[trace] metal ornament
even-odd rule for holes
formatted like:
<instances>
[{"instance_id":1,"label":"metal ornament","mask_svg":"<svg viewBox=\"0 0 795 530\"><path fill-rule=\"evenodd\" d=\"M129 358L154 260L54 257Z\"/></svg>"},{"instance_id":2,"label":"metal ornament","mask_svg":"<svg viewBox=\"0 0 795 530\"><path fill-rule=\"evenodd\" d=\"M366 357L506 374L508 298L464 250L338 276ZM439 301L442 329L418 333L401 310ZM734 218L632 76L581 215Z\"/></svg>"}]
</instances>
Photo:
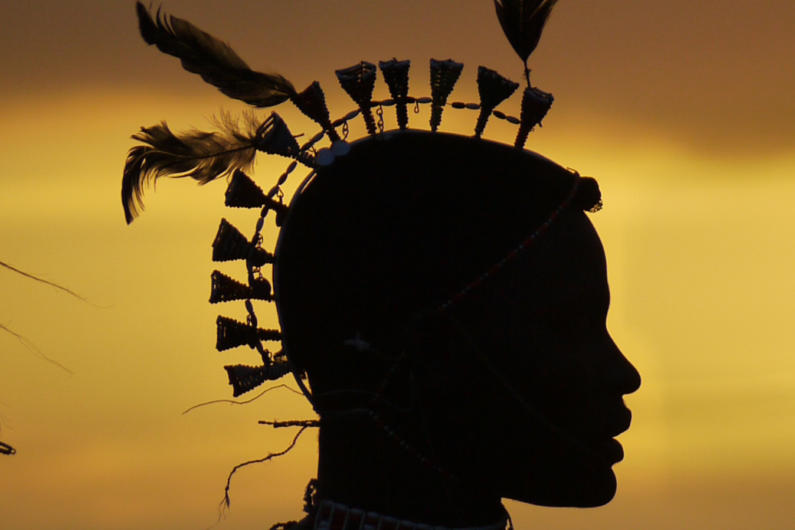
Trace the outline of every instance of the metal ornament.
<instances>
[{"instance_id":1,"label":"metal ornament","mask_svg":"<svg viewBox=\"0 0 795 530\"><path fill-rule=\"evenodd\" d=\"M292 96L291 101L307 116L320 125L329 137L332 142L339 141L340 138L331 123L330 118L323 91L319 83L316 81L311 84L303 91Z\"/></svg>"},{"instance_id":2,"label":"metal ornament","mask_svg":"<svg viewBox=\"0 0 795 530\"><path fill-rule=\"evenodd\" d=\"M447 100L461 74L464 65L450 59L443 61L432 59L430 61L431 85L432 111L430 123L431 130L436 132L441 122L442 111L447 102Z\"/></svg>"},{"instance_id":3,"label":"metal ornament","mask_svg":"<svg viewBox=\"0 0 795 530\"><path fill-rule=\"evenodd\" d=\"M406 99L408 95L410 60L398 61L396 58L388 61L380 61L379 66L389 89L390 94L395 102L398 126L402 130L406 129L408 122L408 112Z\"/></svg>"},{"instance_id":4,"label":"metal ornament","mask_svg":"<svg viewBox=\"0 0 795 530\"><path fill-rule=\"evenodd\" d=\"M347 68L336 70L336 75L342 87L360 108L369 134L374 135L376 131L375 121L371 109L372 95L375 83L377 70L374 64L364 61L362 61L356 65Z\"/></svg>"},{"instance_id":5,"label":"metal ornament","mask_svg":"<svg viewBox=\"0 0 795 530\"><path fill-rule=\"evenodd\" d=\"M488 119L495 108L503 101L512 95L518 87L518 84L505 78L495 71L479 65L477 81L481 105L480 112L475 131L475 136L479 138L482 134Z\"/></svg>"},{"instance_id":6,"label":"metal ornament","mask_svg":"<svg viewBox=\"0 0 795 530\"><path fill-rule=\"evenodd\" d=\"M256 299L266 301L272 301L272 291L270 283L264 278L259 278L254 280L251 286L242 283L216 270L214 270L211 276L211 293L209 302L213 304L226 301Z\"/></svg>"},{"instance_id":7,"label":"metal ornament","mask_svg":"<svg viewBox=\"0 0 795 530\"><path fill-rule=\"evenodd\" d=\"M246 208L256 208L261 207L267 202L267 197L260 187L249 177L241 171L235 171L225 193L225 205L229 207Z\"/></svg>"},{"instance_id":8,"label":"metal ornament","mask_svg":"<svg viewBox=\"0 0 795 530\"><path fill-rule=\"evenodd\" d=\"M277 226L281 226L281 221L287 213L288 207L284 203L269 198L255 182L243 172L239 170L235 172L225 193L225 205L229 207L252 208L260 208L265 207L276 212L276 220Z\"/></svg>"},{"instance_id":9,"label":"metal ornament","mask_svg":"<svg viewBox=\"0 0 795 530\"><path fill-rule=\"evenodd\" d=\"M237 260L245 260L251 263L255 266L261 266L267 263L273 263L273 256L263 249L249 242L242 233L225 219L222 219L219 228L212 245L213 251L212 257L213 261L219 262Z\"/></svg>"},{"instance_id":10,"label":"metal ornament","mask_svg":"<svg viewBox=\"0 0 795 530\"><path fill-rule=\"evenodd\" d=\"M289 362L285 360L280 360L267 365L256 366L238 365L228 365L223 367L227 373L229 383L233 388L233 396L237 397L255 388L269 380L278 379L291 372L291 366Z\"/></svg>"},{"instance_id":11,"label":"metal ornament","mask_svg":"<svg viewBox=\"0 0 795 530\"><path fill-rule=\"evenodd\" d=\"M228 317L218 316L216 321L217 327L217 337L216 348L219 352L245 345L255 349L260 340L269 341L277 341L281 340L281 332L278 330L263 329L240 322Z\"/></svg>"},{"instance_id":12,"label":"metal ornament","mask_svg":"<svg viewBox=\"0 0 795 530\"><path fill-rule=\"evenodd\" d=\"M260 151L292 158L298 157L300 151L299 146L283 119L277 113L273 112L257 130L254 142L255 148Z\"/></svg>"},{"instance_id":13,"label":"metal ornament","mask_svg":"<svg viewBox=\"0 0 795 530\"><path fill-rule=\"evenodd\" d=\"M521 122L514 146L518 148L523 148L530 133L536 125L540 125L550 108L554 100L553 95L542 91L532 86L527 86L524 91L521 107Z\"/></svg>"}]
</instances>

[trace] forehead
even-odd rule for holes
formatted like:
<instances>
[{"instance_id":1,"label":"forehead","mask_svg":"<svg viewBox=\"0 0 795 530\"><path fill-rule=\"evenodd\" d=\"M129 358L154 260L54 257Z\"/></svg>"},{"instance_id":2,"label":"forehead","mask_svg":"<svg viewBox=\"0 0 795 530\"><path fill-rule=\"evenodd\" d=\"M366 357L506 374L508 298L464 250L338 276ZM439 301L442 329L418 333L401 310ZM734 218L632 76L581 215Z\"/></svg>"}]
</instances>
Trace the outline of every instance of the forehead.
<instances>
[{"instance_id":1,"label":"forehead","mask_svg":"<svg viewBox=\"0 0 795 530\"><path fill-rule=\"evenodd\" d=\"M558 307L562 309L573 306L588 307L605 311L609 302L609 290L607 282L605 252L593 225L584 212L569 212L559 217L546 233L516 259L503 284L514 296L524 300L524 306L533 311L546 311Z\"/></svg>"}]
</instances>

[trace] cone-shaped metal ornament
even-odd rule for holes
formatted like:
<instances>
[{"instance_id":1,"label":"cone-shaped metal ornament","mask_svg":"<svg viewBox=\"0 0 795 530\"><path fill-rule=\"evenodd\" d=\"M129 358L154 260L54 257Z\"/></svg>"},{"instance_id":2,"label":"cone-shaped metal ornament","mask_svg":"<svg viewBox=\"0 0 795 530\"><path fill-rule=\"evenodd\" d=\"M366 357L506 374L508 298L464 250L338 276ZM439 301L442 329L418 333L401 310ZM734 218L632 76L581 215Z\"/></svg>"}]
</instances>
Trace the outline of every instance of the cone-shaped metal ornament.
<instances>
[{"instance_id":1,"label":"cone-shaped metal ornament","mask_svg":"<svg viewBox=\"0 0 795 530\"><path fill-rule=\"evenodd\" d=\"M279 225L279 220L286 214L289 207L283 203L279 202L267 197L265 193L257 185L253 180L240 170L237 170L234 174L226 191L225 196L225 206L232 207L259 208L267 205L269 209L274 210L277 216L277 225Z\"/></svg>"},{"instance_id":2,"label":"cone-shaped metal ornament","mask_svg":"<svg viewBox=\"0 0 795 530\"><path fill-rule=\"evenodd\" d=\"M257 208L263 206L266 202L266 195L253 180L240 170L236 170L225 192L225 205L229 207Z\"/></svg>"},{"instance_id":3,"label":"cone-shaped metal ornament","mask_svg":"<svg viewBox=\"0 0 795 530\"><path fill-rule=\"evenodd\" d=\"M532 86L528 86L525 90L523 96L520 117L521 121L514 147L523 148L527 140L529 134L536 125L540 124L542 120L550 109L554 99L552 94L544 92Z\"/></svg>"},{"instance_id":4,"label":"cone-shaped metal ornament","mask_svg":"<svg viewBox=\"0 0 795 530\"><path fill-rule=\"evenodd\" d=\"M380 61L379 66L386 82L389 88L390 94L396 105L396 110L398 125L401 130L406 129L408 122L408 110L406 98L408 96L410 60L398 61L396 58L388 61Z\"/></svg>"},{"instance_id":5,"label":"cone-shaped metal ornament","mask_svg":"<svg viewBox=\"0 0 795 530\"><path fill-rule=\"evenodd\" d=\"M216 347L218 351L222 351L244 345L254 348L260 340L271 341L277 341L281 339L281 332L278 330L271 330L254 327L227 317L219 316L216 321L217 327L217 340Z\"/></svg>"},{"instance_id":6,"label":"cone-shaped metal ornament","mask_svg":"<svg viewBox=\"0 0 795 530\"><path fill-rule=\"evenodd\" d=\"M475 131L475 136L480 137L493 110L503 101L512 95L518 87L519 84L505 78L495 71L479 65L477 81L480 99L480 112Z\"/></svg>"},{"instance_id":7,"label":"cone-shaped metal ornament","mask_svg":"<svg viewBox=\"0 0 795 530\"><path fill-rule=\"evenodd\" d=\"M212 259L219 262L243 259L255 266L261 266L267 263L273 263L273 256L265 250L254 245L247 240L245 236L225 219L222 219L217 233L212 245L213 251Z\"/></svg>"},{"instance_id":8,"label":"cone-shaped metal ornament","mask_svg":"<svg viewBox=\"0 0 795 530\"><path fill-rule=\"evenodd\" d=\"M432 59L430 61L431 84L432 112L430 124L432 131L436 131L441 122L443 108L446 103L448 98L461 74L463 67L463 63L458 63L450 59L443 61Z\"/></svg>"},{"instance_id":9,"label":"cone-shaped metal ornament","mask_svg":"<svg viewBox=\"0 0 795 530\"><path fill-rule=\"evenodd\" d=\"M350 67L338 70L335 72L342 87L360 108L369 134L374 135L376 131L375 121L371 109L372 95L376 79L376 68L374 64L362 61L359 63Z\"/></svg>"},{"instance_id":10,"label":"cone-shaped metal ornament","mask_svg":"<svg viewBox=\"0 0 795 530\"><path fill-rule=\"evenodd\" d=\"M332 142L340 141L340 138L331 124L329 112L325 101L325 97L322 89L319 83L316 81L311 84L303 91L294 95L291 100L304 114L319 124L326 132Z\"/></svg>"},{"instance_id":11,"label":"cone-shaped metal ornament","mask_svg":"<svg viewBox=\"0 0 795 530\"><path fill-rule=\"evenodd\" d=\"M250 286L237 281L217 270L212 272L211 281L211 293L209 302L213 304L226 301L255 299L267 301L272 301L270 282L263 278L254 280L254 284Z\"/></svg>"},{"instance_id":12,"label":"cone-shaped metal ornament","mask_svg":"<svg viewBox=\"0 0 795 530\"><path fill-rule=\"evenodd\" d=\"M298 157L300 149L297 142L284 121L277 113L273 112L257 130L254 143L257 150L268 153L293 158Z\"/></svg>"},{"instance_id":13,"label":"cone-shaped metal ornament","mask_svg":"<svg viewBox=\"0 0 795 530\"><path fill-rule=\"evenodd\" d=\"M233 388L233 394L235 398L257 387L268 380L277 380L291 371L291 367L289 361L277 361L268 366L229 365L224 367L228 375L229 383Z\"/></svg>"}]
</instances>

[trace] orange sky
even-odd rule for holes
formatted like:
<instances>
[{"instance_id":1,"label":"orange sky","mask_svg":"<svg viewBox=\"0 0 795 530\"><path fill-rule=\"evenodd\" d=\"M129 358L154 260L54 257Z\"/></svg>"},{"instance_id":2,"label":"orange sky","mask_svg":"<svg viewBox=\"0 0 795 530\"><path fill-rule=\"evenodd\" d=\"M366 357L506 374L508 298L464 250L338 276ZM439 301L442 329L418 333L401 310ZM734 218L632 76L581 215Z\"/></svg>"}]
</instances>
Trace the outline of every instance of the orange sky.
<instances>
[{"instance_id":1,"label":"orange sky","mask_svg":"<svg viewBox=\"0 0 795 530\"><path fill-rule=\"evenodd\" d=\"M610 505L596 510L557 510L511 505L517 528L786 528L795 487L795 342L790 321L795 311L795 214L791 205L795 190L795 81L790 71L795 59L795 4L789 1L731 2L561 1L531 62L534 82L557 97L543 128L532 134L527 147L600 180L607 208L593 217L607 250L613 299L609 323L615 339L644 376L644 387L627 401L636 416L631 430L621 437L628 456L617 468L620 493ZM233 464L283 448L290 435L255 425L259 418L309 417L310 410L299 397L278 391L248 407L219 406L180 416L190 404L229 395L222 364L253 361L247 351L219 354L213 350L215 315L242 316L242 305L209 306L210 243L222 215L247 230L255 222L251 214L223 209L223 182L200 188L189 182L162 182L146 195L147 211L130 227L125 226L118 196L124 158L137 128L166 119L176 128L208 127L207 118L221 109L243 109L139 40L132 2L83 1L79 4L43 1L5 5L0 45L0 165L0 260L70 286L96 305L87 305L0 269L0 321L76 372L71 376L45 362L10 336L0 333L0 438L17 446L20 454L0 459L0 511L3 528L204 528L213 523L226 472ZM522 71L487 1L387 1L220 2L168 1L166 8L229 42L253 68L278 70L301 88L316 78L323 84L334 116L354 107L338 86L332 71L362 59L411 58L413 95L427 94L427 59L452 57L467 64L453 99L478 100L473 78L480 63L518 80ZM315 466L315 436L309 433L286 459L238 474L233 485L233 510L221 528L254 528L299 515L303 488ZM470 133L475 115L449 109L443 129ZM295 133L316 130L287 104L278 109ZM255 174L264 187L286 163L262 158ZM510 142L514 130L494 121L484 136ZM500 108L518 115L517 96ZM221 270L240 276L234 265Z\"/></svg>"}]
</instances>

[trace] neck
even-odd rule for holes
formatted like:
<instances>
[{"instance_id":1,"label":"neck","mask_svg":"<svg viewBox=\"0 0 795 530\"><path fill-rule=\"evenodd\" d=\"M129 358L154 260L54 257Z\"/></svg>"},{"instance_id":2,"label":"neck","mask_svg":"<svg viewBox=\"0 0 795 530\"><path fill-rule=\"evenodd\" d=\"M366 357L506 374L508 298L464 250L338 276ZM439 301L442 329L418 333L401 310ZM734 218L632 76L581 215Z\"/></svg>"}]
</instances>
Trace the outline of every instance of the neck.
<instances>
[{"instance_id":1,"label":"neck","mask_svg":"<svg viewBox=\"0 0 795 530\"><path fill-rule=\"evenodd\" d=\"M498 495L487 493L476 485L468 484L446 473L433 463L430 455L424 455L429 461L424 461L412 446L402 446L396 436L389 436L377 423L367 416L358 416L347 419L336 418L331 421L322 420L319 438L318 496L320 500L415 523L452 528L489 527L506 516Z\"/></svg>"},{"instance_id":2,"label":"neck","mask_svg":"<svg viewBox=\"0 0 795 530\"><path fill-rule=\"evenodd\" d=\"M488 524L475 527L463 527L451 528L410 521L350 507L342 504L329 501L320 501L318 505L312 526L313 530L345 530L352 528L387 530L506 530L506 525L510 530L514 529L509 523L507 512L497 521Z\"/></svg>"}]
</instances>

